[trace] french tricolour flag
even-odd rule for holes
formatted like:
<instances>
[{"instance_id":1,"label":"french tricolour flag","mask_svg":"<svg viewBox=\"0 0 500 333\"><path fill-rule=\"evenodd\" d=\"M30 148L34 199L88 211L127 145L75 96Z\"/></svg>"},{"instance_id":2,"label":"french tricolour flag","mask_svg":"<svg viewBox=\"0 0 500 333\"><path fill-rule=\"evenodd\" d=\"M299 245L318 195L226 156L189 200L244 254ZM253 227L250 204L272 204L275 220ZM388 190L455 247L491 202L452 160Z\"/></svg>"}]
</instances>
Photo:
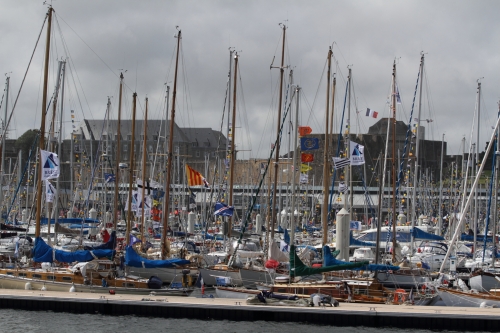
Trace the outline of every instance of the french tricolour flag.
<instances>
[{"instance_id":1,"label":"french tricolour flag","mask_svg":"<svg viewBox=\"0 0 500 333\"><path fill-rule=\"evenodd\" d=\"M367 108L366 115L366 116L370 117L377 118L378 114L379 113L375 111L370 109L371 108Z\"/></svg>"}]
</instances>

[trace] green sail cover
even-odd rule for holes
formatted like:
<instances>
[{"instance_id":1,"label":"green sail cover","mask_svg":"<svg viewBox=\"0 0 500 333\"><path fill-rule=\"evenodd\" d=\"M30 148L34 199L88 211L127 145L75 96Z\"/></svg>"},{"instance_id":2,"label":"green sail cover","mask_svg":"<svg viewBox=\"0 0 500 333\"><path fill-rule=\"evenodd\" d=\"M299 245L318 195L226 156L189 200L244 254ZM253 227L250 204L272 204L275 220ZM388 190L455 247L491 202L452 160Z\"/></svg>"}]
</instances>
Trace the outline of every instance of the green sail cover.
<instances>
[{"instance_id":1,"label":"green sail cover","mask_svg":"<svg viewBox=\"0 0 500 333\"><path fill-rule=\"evenodd\" d=\"M307 266L302 262L296 253L295 245L290 245L290 275L292 278L298 276L305 276L327 272L331 271L342 270L346 270L361 267L370 263L367 261L337 265L315 268Z\"/></svg>"}]
</instances>

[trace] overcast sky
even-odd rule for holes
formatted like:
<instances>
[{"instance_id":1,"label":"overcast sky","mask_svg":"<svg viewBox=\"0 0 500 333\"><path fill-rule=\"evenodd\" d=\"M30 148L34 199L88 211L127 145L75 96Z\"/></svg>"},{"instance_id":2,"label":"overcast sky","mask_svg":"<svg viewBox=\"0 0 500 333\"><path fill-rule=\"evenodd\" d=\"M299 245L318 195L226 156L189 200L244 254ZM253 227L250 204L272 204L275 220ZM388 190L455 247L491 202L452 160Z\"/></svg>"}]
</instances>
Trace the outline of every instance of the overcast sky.
<instances>
[{"instance_id":1,"label":"overcast sky","mask_svg":"<svg viewBox=\"0 0 500 333\"><path fill-rule=\"evenodd\" d=\"M281 60L281 23L286 25L286 65L294 70L294 82L302 88L300 108L300 125L310 125L315 133L323 133L326 81L325 63L329 46L333 46L334 70L337 76L336 113L336 133L339 129L348 67L352 67L353 85L351 108L351 132L365 133L377 120L390 115L387 101L390 94L393 61L397 62L397 80L402 100L397 113L397 119L408 123L422 50L425 54L425 70L421 120L426 118L426 139L440 141L444 133L448 146L448 154L461 154L461 139L466 137L466 151L471 142L476 143L477 120L475 116L478 78L482 83L479 148L482 152L490 137L496 118L500 96L500 38L499 23L500 1L398 1L382 0L374 1L133 1L123 0L89 1L53 0L55 15L51 46L49 96L53 93L58 59L67 58L70 65L66 76L64 123L66 137L70 130L70 109L75 110L76 119L104 119L108 95L112 102L111 118L117 118L119 74L123 69L127 88L124 92L124 118L130 118L132 91L138 92L139 118L143 115L145 97L149 97L150 119L165 117L164 104L166 84L173 88L177 25L182 31L181 61L177 91L176 121L180 126L220 128L228 75L230 46L239 53L238 107L236 139L241 158L266 156L276 133L279 69L269 69L272 62L277 67ZM13 105L47 11L42 1L3 0L0 15L0 71L10 74L9 112ZM17 137L29 129L40 127L42 80L46 25L10 125L10 137ZM365 117L366 107L379 111L379 119ZM288 143L284 140L282 152L286 151ZM4 118L3 103L0 118Z\"/></svg>"}]
</instances>

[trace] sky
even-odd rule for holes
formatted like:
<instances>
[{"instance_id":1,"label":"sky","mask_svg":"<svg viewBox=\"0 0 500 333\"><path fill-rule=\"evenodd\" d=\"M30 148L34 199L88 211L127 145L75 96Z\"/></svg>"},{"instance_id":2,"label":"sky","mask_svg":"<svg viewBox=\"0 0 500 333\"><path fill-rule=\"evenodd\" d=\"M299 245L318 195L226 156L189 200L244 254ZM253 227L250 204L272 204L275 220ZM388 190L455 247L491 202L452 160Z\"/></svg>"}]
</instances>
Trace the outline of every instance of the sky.
<instances>
[{"instance_id":1,"label":"sky","mask_svg":"<svg viewBox=\"0 0 500 333\"><path fill-rule=\"evenodd\" d=\"M395 61L397 83L402 101L397 110L397 119L407 123L411 112L422 51L425 57L421 112L427 140L441 141L443 134L448 145L447 155L462 154L462 138L467 152L471 143L476 143L479 128L479 148L483 151L495 125L500 95L500 27L497 16L500 6L498 1L391 0L287 1L270 0L256 1L202 1L56 0L51 3L55 11L51 41L48 94L54 91L58 59L67 59L68 66L63 104L63 136L67 137L71 130L71 109L77 122L83 119L105 119L108 96L111 101L110 117L117 119L119 76L122 71L125 77L122 118L131 119L132 92L137 92L138 117L143 117L146 96L149 102L149 119L160 119L166 117L165 88L170 87L170 104L174 82L175 55L178 30L182 31L176 98L176 122L182 127L209 127L220 130L223 114L227 122L226 90L229 67L229 49L238 53L236 143L240 158L266 157L276 136L280 71L278 67L281 61L282 25L286 25L285 61L285 88L290 84L289 70L293 69L293 83L301 87L299 114L299 125L312 127L314 133L324 133L326 90L326 60L329 47L333 50L332 72L337 78L335 101L335 129L339 132L349 67L352 71L352 91L350 119L352 133L364 133L381 118L390 116L389 105L393 65ZM8 112L12 110L47 11L47 5L40 1L3 0L0 15L0 71L10 76ZM45 26L16 105L8 135L15 139L29 129L40 127L45 39ZM481 85L479 126L477 122L477 93L478 81ZM379 112L378 119L365 117L367 107ZM289 138L286 126L281 152L287 152ZM419 106L417 93L413 117L417 117ZM290 96L284 93L284 106L290 104ZM4 120L5 92L0 117Z\"/></svg>"}]
</instances>

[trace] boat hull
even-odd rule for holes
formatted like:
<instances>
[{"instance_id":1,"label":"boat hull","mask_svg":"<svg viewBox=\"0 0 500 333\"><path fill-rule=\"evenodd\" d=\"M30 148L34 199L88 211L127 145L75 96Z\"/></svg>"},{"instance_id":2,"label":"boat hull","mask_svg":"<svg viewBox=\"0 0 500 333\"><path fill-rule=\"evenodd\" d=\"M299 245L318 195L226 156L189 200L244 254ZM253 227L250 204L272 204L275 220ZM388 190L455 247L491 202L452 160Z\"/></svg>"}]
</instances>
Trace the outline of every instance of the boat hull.
<instances>
[{"instance_id":1,"label":"boat hull","mask_svg":"<svg viewBox=\"0 0 500 333\"><path fill-rule=\"evenodd\" d=\"M443 288L438 288L438 293L446 306L463 307L500 307L500 297L491 296L487 294L479 294L467 293L449 289Z\"/></svg>"},{"instance_id":2,"label":"boat hull","mask_svg":"<svg viewBox=\"0 0 500 333\"><path fill-rule=\"evenodd\" d=\"M203 279L204 284L208 286L213 286L217 285L216 277L226 277L230 279L229 284L233 286L243 286L241 275L239 270L235 271L231 270L222 270L207 268L200 268L199 270Z\"/></svg>"}]
</instances>

